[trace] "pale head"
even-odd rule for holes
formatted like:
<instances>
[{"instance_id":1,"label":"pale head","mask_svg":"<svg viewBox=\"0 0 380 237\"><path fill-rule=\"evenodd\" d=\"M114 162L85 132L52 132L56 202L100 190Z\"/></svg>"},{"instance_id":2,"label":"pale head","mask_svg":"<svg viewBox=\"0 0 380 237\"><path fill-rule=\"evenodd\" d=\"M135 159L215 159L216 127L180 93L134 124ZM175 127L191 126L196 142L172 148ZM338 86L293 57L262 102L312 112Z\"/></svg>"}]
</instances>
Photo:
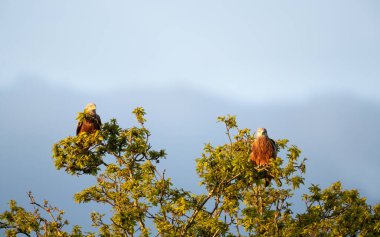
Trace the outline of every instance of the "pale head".
<instances>
[{"instance_id":1,"label":"pale head","mask_svg":"<svg viewBox=\"0 0 380 237\"><path fill-rule=\"evenodd\" d=\"M257 137L265 136L265 137L269 136L267 134L267 130L264 128L258 128L257 131Z\"/></svg>"},{"instance_id":2,"label":"pale head","mask_svg":"<svg viewBox=\"0 0 380 237\"><path fill-rule=\"evenodd\" d=\"M85 112L93 115L96 114L96 105L93 103L88 103L85 108Z\"/></svg>"}]
</instances>

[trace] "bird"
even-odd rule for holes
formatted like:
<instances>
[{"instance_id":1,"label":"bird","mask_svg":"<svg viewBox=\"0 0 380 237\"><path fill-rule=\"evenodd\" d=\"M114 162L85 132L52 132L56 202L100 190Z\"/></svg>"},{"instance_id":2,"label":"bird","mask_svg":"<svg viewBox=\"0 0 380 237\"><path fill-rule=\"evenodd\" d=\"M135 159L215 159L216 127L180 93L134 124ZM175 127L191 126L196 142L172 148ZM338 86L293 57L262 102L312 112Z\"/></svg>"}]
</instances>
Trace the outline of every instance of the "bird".
<instances>
[{"instance_id":1,"label":"bird","mask_svg":"<svg viewBox=\"0 0 380 237\"><path fill-rule=\"evenodd\" d=\"M277 150L275 141L268 137L267 130L264 128L258 128L257 131L256 140L255 138L252 144L252 150L250 155L250 159L260 170L264 171L265 187L269 186L270 183L273 178L273 177L266 168L271 159L273 159L277 157Z\"/></svg>"},{"instance_id":2,"label":"bird","mask_svg":"<svg viewBox=\"0 0 380 237\"><path fill-rule=\"evenodd\" d=\"M268 137L267 130L264 128L258 128L256 138L252 144L252 150L250 155L250 159L255 165L260 167L265 166L269 163L271 158L276 158L277 154L276 144L275 141Z\"/></svg>"},{"instance_id":3,"label":"bird","mask_svg":"<svg viewBox=\"0 0 380 237\"><path fill-rule=\"evenodd\" d=\"M96 132L96 131L100 130L101 126L101 121L100 117L96 112L96 105L93 103L88 103L85 108L84 113L84 117L78 121L76 132L76 136L83 132L92 133Z\"/></svg>"}]
</instances>

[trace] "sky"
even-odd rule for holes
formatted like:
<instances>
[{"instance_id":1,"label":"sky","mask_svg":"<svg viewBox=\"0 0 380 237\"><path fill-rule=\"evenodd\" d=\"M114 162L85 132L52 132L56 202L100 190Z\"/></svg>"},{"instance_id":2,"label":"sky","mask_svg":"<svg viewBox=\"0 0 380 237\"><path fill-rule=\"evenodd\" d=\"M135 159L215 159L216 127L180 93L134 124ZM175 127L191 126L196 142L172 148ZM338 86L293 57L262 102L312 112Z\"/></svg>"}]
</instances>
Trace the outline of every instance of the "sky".
<instances>
[{"instance_id":1,"label":"sky","mask_svg":"<svg viewBox=\"0 0 380 237\"><path fill-rule=\"evenodd\" d=\"M26 192L32 190L37 198L46 198L65 210L69 220L89 227L88 214L96 206L75 204L72 199L73 194L93 183L92 177L73 177L54 169L51 157L52 144L74 133L76 126L76 113L83 110L85 103L95 102L103 122L116 117L122 126L131 126L134 121L130 113L134 107L143 106L146 110L154 148L165 148L169 158L160 164L175 181L176 185L200 192L196 179L194 159L200 156L204 143L220 144L227 142L222 125L215 122L218 115L235 114L241 127L251 128L266 127L270 136L275 139L287 138L304 152L302 156L308 158L306 184L317 183L323 188L340 179L345 188L357 188L372 204L380 202L379 179L380 153L378 149L380 128L380 23L380 3L376 1L124 1L28 1L2 0L0 4L0 160L0 212L6 208L8 200L13 199L27 205Z\"/></svg>"},{"instance_id":2,"label":"sky","mask_svg":"<svg viewBox=\"0 0 380 237\"><path fill-rule=\"evenodd\" d=\"M0 42L1 48L0 61L2 65L0 76L2 86L10 85L18 76L37 76L56 86L99 91L110 90L117 88L169 88L185 87L245 102L273 102L285 100L295 101L322 92L345 92L380 101L379 89L380 33L379 1L174 1L17 1L3 0L0 4Z\"/></svg>"}]
</instances>

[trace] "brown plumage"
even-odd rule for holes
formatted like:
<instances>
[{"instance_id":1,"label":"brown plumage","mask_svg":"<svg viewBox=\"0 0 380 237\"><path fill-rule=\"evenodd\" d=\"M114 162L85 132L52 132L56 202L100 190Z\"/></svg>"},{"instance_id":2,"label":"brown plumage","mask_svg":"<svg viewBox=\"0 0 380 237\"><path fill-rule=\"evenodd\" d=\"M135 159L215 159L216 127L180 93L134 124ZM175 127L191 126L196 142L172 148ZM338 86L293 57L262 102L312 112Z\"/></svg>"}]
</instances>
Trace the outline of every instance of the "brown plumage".
<instances>
[{"instance_id":1,"label":"brown plumage","mask_svg":"<svg viewBox=\"0 0 380 237\"><path fill-rule=\"evenodd\" d=\"M100 130L101 126L101 120L99 115L97 114L96 113L96 105L92 103L90 103L86 105L85 110L85 115L83 120L78 122L76 133L77 135L81 133L82 132L92 133L98 130Z\"/></svg>"},{"instance_id":2,"label":"brown plumage","mask_svg":"<svg viewBox=\"0 0 380 237\"><path fill-rule=\"evenodd\" d=\"M268 164L271 158L276 158L277 154L276 145L274 141L268 137L267 132L265 128L259 128L257 132L257 136L252 145L252 151L250 157L251 161L256 165L259 166L264 166Z\"/></svg>"},{"instance_id":3,"label":"brown plumage","mask_svg":"<svg viewBox=\"0 0 380 237\"><path fill-rule=\"evenodd\" d=\"M277 151L275 141L269 138L267 134L267 130L264 128L259 128L257 131L257 136L252 145L252 149L250 157L250 160L257 166L262 167L267 165L270 161L270 159L276 158L277 154ZM266 173L264 176L265 180L265 186L269 185L273 177L270 173Z\"/></svg>"}]
</instances>

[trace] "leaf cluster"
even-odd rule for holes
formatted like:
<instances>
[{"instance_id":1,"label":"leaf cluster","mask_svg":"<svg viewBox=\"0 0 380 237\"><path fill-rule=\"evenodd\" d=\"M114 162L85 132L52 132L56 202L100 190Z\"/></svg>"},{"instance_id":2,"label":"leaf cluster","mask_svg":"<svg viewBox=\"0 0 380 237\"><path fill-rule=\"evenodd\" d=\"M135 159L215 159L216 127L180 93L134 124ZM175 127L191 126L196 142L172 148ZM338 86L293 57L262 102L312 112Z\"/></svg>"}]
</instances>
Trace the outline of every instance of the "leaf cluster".
<instances>
[{"instance_id":1,"label":"leaf cluster","mask_svg":"<svg viewBox=\"0 0 380 237\"><path fill-rule=\"evenodd\" d=\"M9 201L9 210L1 214L0 215L0 229L6 229L5 234L9 237L13 237L22 234L26 236L33 236L33 232L37 236L45 236L52 237L56 236L69 237L67 236L80 237L85 236L82 232L80 226L74 225L71 232L64 231L64 227L68 226L69 222L63 218L64 211L50 205L48 201L44 200L42 204L35 201L34 197L30 191L28 194L30 203L33 207L33 211L27 211L13 200ZM87 233L86 236L95 236L91 233Z\"/></svg>"}]
</instances>

